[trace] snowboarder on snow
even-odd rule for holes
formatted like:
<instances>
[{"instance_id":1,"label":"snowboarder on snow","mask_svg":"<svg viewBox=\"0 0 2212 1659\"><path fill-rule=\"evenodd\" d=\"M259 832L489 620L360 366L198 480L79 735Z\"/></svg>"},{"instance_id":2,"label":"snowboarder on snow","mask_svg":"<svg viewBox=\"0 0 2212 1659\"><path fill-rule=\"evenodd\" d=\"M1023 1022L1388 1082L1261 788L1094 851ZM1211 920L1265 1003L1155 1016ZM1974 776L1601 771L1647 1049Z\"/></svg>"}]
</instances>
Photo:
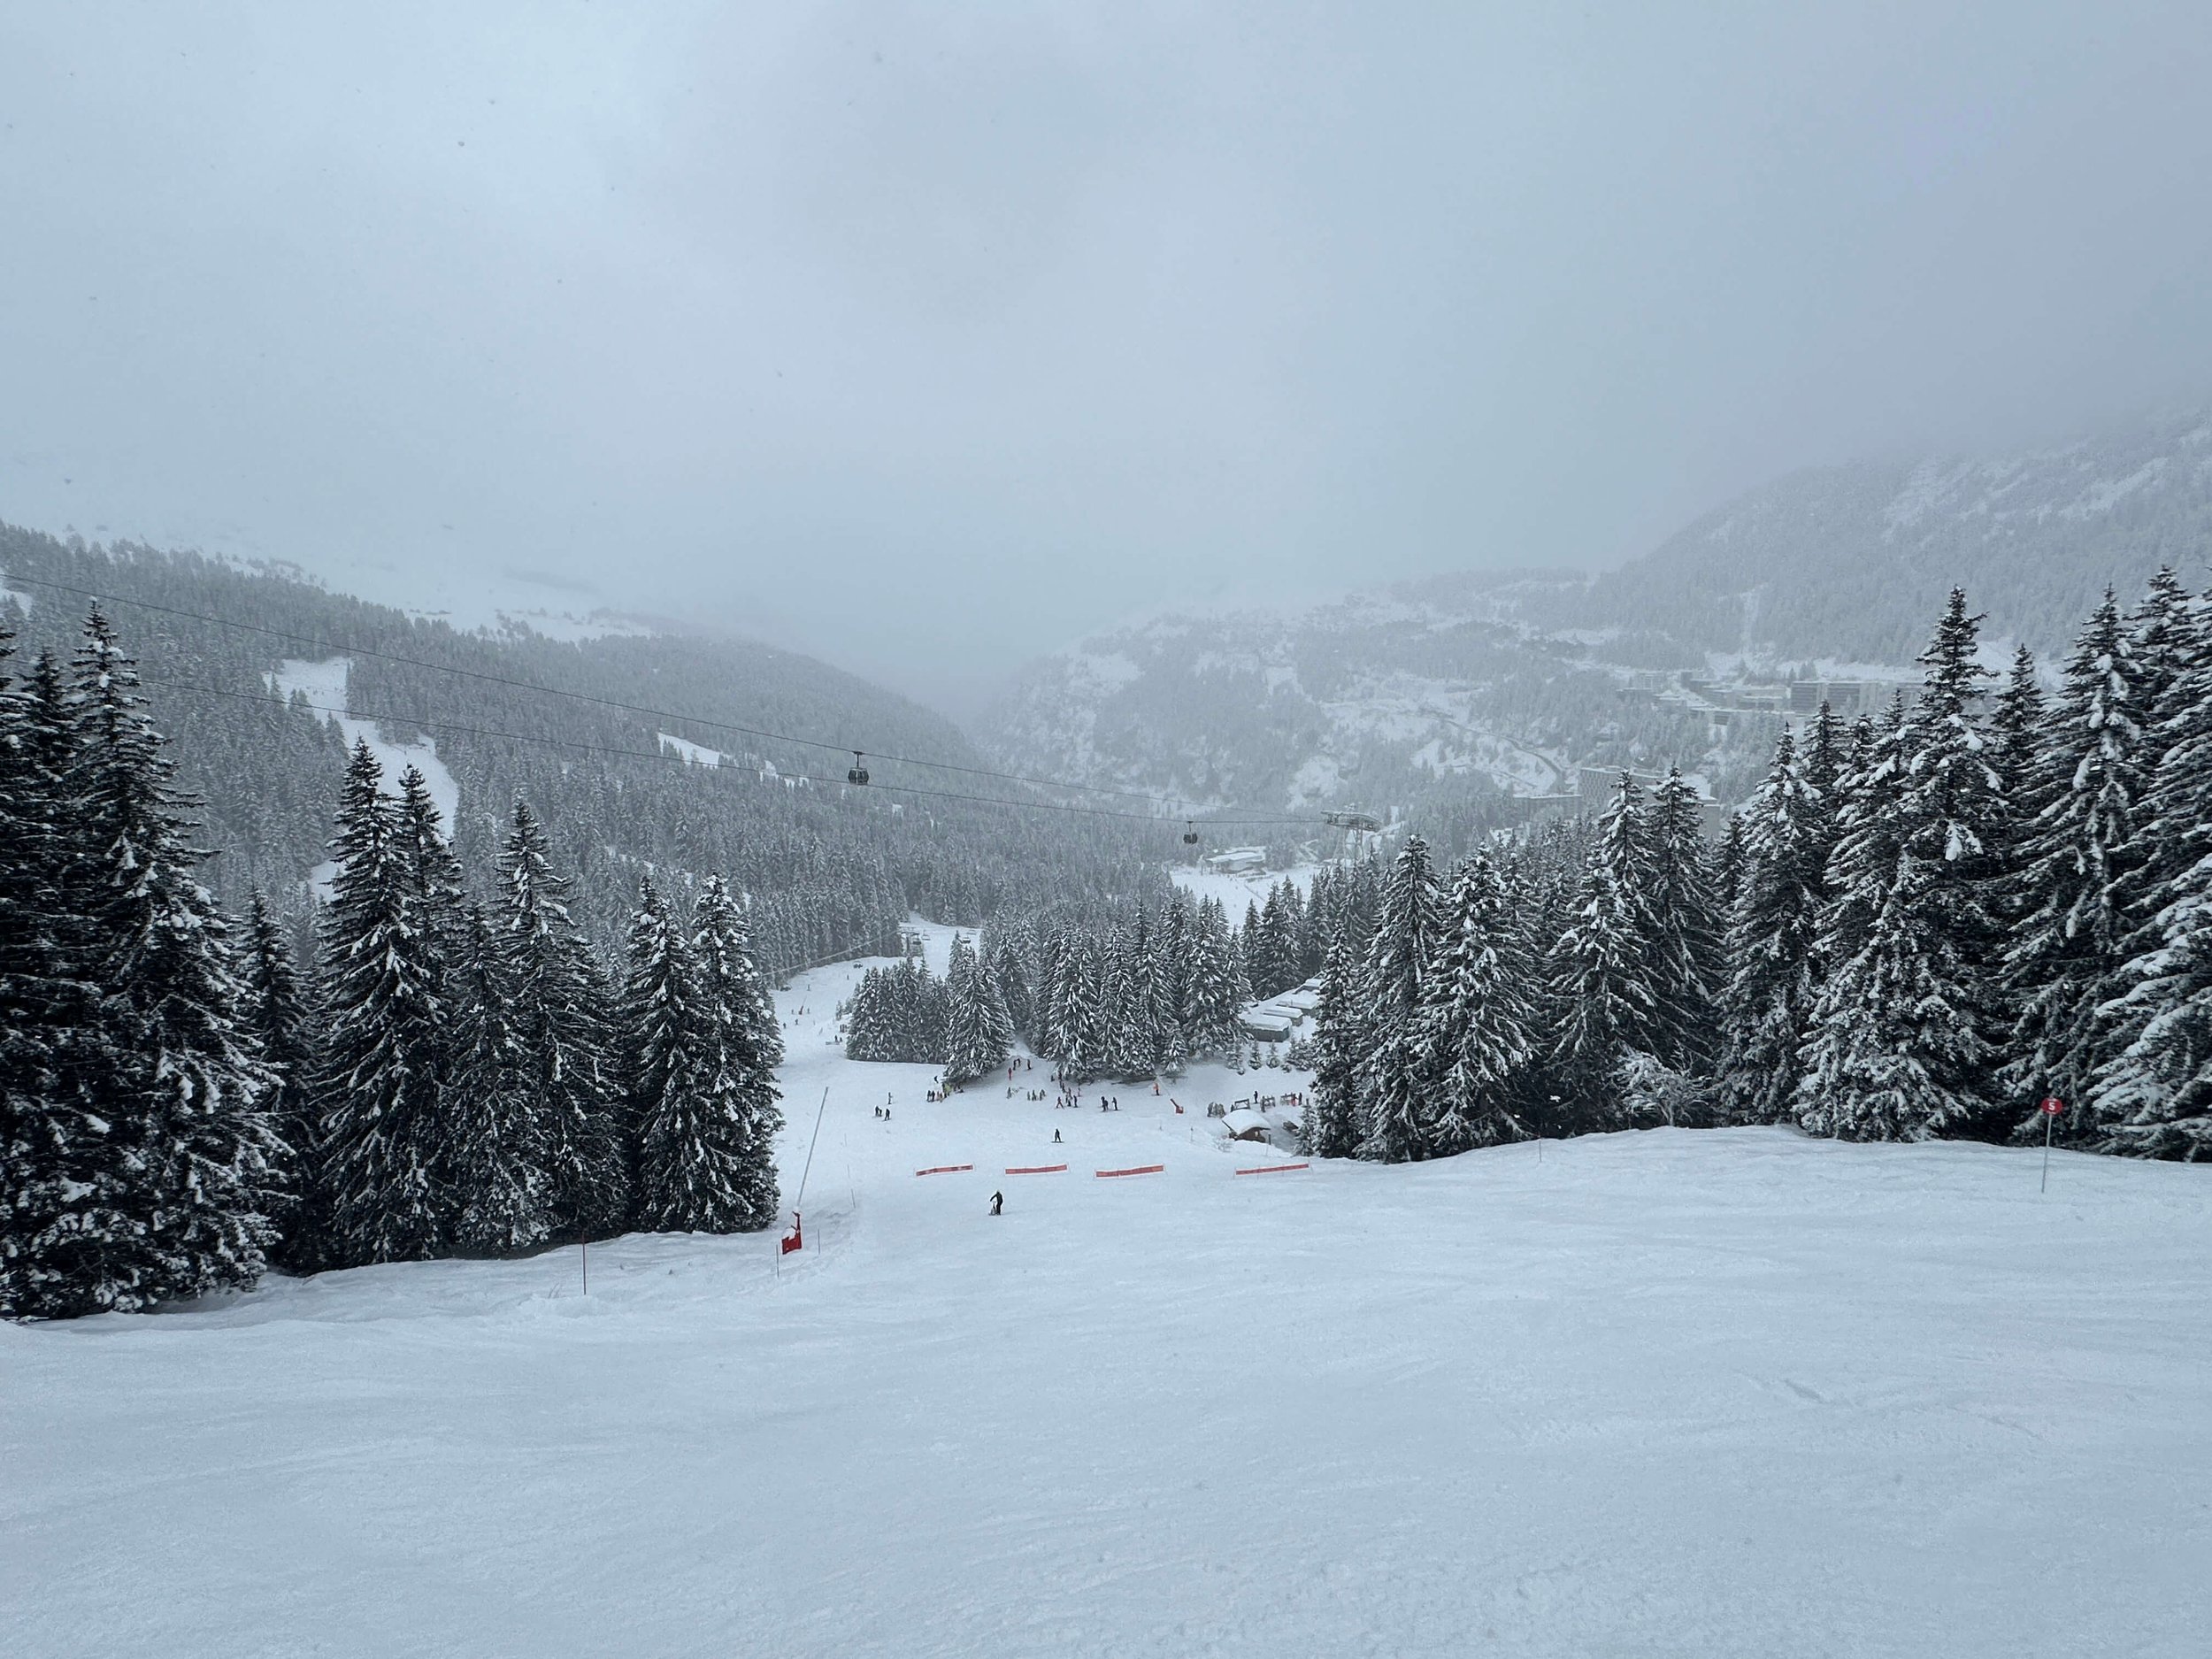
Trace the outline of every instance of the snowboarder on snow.
<instances>
[{"instance_id":1,"label":"snowboarder on snow","mask_svg":"<svg viewBox=\"0 0 2212 1659\"><path fill-rule=\"evenodd\" d=\"M992 1217L1000 1217L1002 1210L1002 1194L995 1190L991 1196L989 1212Z\"/></svg>"}]
</instances>

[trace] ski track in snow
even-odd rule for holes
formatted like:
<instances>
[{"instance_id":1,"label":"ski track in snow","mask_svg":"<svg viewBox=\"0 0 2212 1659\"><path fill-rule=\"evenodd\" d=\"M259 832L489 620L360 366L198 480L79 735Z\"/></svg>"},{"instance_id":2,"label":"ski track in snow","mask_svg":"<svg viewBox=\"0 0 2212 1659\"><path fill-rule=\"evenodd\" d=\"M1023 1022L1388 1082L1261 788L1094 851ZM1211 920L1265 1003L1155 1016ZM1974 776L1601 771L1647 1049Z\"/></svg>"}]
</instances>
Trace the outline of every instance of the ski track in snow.
<instances>
[{"instance_id":1,"label":"ski track in snow","mask_svg":"<svg viewBox=\"0 0 2212 1659\"><path fill-rule=\"evenodd\" d=\"M1202 1102L1293 1079L1207 1069L1153 1096L1123 1085L1119 1114L1008 1100L990 1083L928 1105L929 1067L849 1064L833 1047L833 1010L862 964L804 974L787 991L786 1204L826 1087L802 1253L780 1263L772 1238L634 1237L592 1249L588 1297L573 1248L511 1263L394 1265L326 1275L172 1314L0 1329L0 1623L8 1652L32 1655L2196 1655L2212 1610L2212 1170L2061 1155L2039 1198L2036 1155L1974 1146L1848 1147L1773 1129L1628 1134L1497 1149L1432 1164L1234 1177L1280 1155L1212 1144ZM1164 1175L1099 1180L1093 1170L1158 1162ZM1066 1175L1008 1177L1005 1165L1065 1162Z\"/></svg>"},{"instance_id":2,"label":"ski track in snow","mask_svg":"<svg viewBox=\"0 0 2212 1659\"><path fill-rule=\"evenodd\" d=\"M384 770L384 792L397 797L399 776L410 764L420 770L449 840L458 810L458 785L438 754L434 738L413 744L395 743L383 736L377 722L342 713L319 712L317 718L327 724L335 719L349 749L365 738ZM319 710L341 710L347 707L350 660L342 657L319 662L288 658L266 680L279 695L288 700L297 691ZM335 865L319 866L312 878L318 889L326 895Z\"/></svg>"}]
</instances>

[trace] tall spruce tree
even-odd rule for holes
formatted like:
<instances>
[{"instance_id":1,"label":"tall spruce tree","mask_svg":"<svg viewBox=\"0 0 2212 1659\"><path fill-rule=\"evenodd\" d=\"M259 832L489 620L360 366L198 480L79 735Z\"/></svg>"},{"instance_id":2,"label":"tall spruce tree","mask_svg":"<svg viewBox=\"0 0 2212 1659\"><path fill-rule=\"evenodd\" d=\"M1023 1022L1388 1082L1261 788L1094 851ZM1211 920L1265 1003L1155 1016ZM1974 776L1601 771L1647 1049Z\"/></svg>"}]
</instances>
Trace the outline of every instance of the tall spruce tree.
<instances>
[{"instance_id":1,"label":"tall spruce tree","mask_svg":"<svg viewBox=\"0 0 2212 1659\"><path fill-rule=\"evenodd\" d=\"M1425 1002L1425 984L1440 932L1440 900L1425 840L1410 834L1395 862L1383 892L1379 925L1369 950L1364 973L1371 1046L1364 1066L1362 1156L1386 1163L1421 1159L1431 1151L1420 1015Z\"/></svg>"},{"instance_id":2,"label":"tall spruce tree","mask_svg":"<svg viewBox=\"0 0 2212 1659\"><path fill-rule=\"evenodd\" d=\"M1803 773L1792 733L1784 729L1766 779L1738 820L1743 826L1742 866L1728 933L1730 973L1720 999L1719 1022L1724 1045L1719 1077L1721 1112L1729 1122L1770 1124L1789 1117L1800 1072L1800 1052L1815 999L1812 956L1825 895L1825 803Z\"/></svg>"},{"instance_id":3,"label":"tall spruce tree","mask_svg":"<svg viewBox=\"0 0 2212 1659\"><path fill-rule=\"evenodd\" d=\"M1310 1156L1348 1158L1358 1156L1363 1138L1363 1065L1368 1052L1364 982L1348 941L1340 938L1325 960L1316 1018L1314 1079L1301 1127L1301 1148Z\"/></svg>"},{"instance_id":4,"label":"tall spruce tree","mask_svg":"<svg viewBox=\"0 0 2212 1659\"><path fill-rule=\"evenodd\" d=\"M1717 1056L1715 1003L1724 966L1721 938L1722 918L1715 896L1713 874L1702 838L1701 805L1696 793L1674 768L1652 792L1648 809L1649 895L1646 908L1652 927L1655 1055L1666 1067L1693 1078L1707 1074Z\"/></svg>"},{"instance_id":5,"label":"tall spruce tree","mask_svg":"<svg viewBox=\"0 0 2212 1659\"><path fill-rule=\"evenodd\" d=\"M443 994L450 922L426 896L427 881L417 866L420 832L383 793L381 767L365 742L357 741L341 792L331 901L323 912L321 951L328 1034L321 1170L334 1254L344 1264L432 1257L445 1251L450 1230L451 1203L443 1187L449 1008Z\"/></svg>"},{"instance_id":6,"label":"tall spruce tree","mask_svg":"<svg viewBox=\"0 0 2212 1659\"><path fill-rule=\"evenodd\" d=\"M628 972L623 1002L636 1141L636 1221L644 1231L733 1232L751 1210L741 1175L747 1151L743 1108L734 1096L735 1074L716 1055L715 1018L684 932L656 885L647 878L626 938Z\"/></svg>"},{"instance_id":7,"label":"tall spruce tree","mask_svg":"<svg viewBox=\"0 0 2212 1659\"><path fill-rule=\"evenodd\" d=\"M572 920L567 901L571 882L555 870L542 826L526 803L518 798L497 866L499 894L496 979L508 999L504 1012L521 1090L534 1120L526 1141L538 1161L552 1237L604 1238L620 1232L629 1209L629 1179L619 1088L613 1076L605 989L587 944Z\"/></svg>"},{"instance_id":8,"label":"tall spruce tree","mask_svg":"<svg viewBox=\"0 0 2212 1659\"><path fill-rule=\"evenodd\" d=\"M280 1237L270 1251L272 1261L295 1270L312 1270L326 1260L325 1222L318 1196L322 1109L319 1088L324 1072L320 1011L307 978L299 972L288 936L257 888L250 893L243 947L244 1019L275 1079L266 1111L276 1137L288 1150L280 1205L272 1216Z\"/></svg>"},{"instance_id":9,"label":"tall spruce tree","mask_svg":"<svg viewBox=\"0 0 2212 1659\"><path fill-rule=\"evenodd\" d=\"M2189 603L2169 572L2161 572L2133 619L2131 638L2139 698L2150 705L2145 752L2152 757L2135 841L2138 852L2121 878L2120 910L2129 926L2116 995L2101 1010L2102 1063L2091 1084L2090 1102L2108 1149L2136 1156L2194 1160L2212 1157L2212 644L2201 611Z\"/></svg>"},{"instance_id":10,"label":"tall spruce tree","mask_svg":"<svg viewBox=\"0 0 2212 1659\"><path fill-rule=\"evenodd\" d=\"M451 1037L441 1179L451 1217L444 1248L461 1256L497 1256L535 1247L552 1235L555 1225L554 1165L548 1144L548 1121L534 1094L535 1079L515 1018L518 998L505 972L498 941L480 908L465 903L451 943L447 982Z\"/></svg>"},{"instance_id":11,"label":"tall spruce tree","mask_svg":"<svg viewBox=\"0 0 2212 1659\"><path fill-rule=\"evenodd\" d=\"M1926 673L1919 703L1890 727L1868 771L1847 793L1843 832L1829 872L1835 895L1824 919L1834 967L1816 1002L1797 1094L1797 1118L1809 1132L1856 1140L1917 1140L1974 1124L1988 1111L2001 1003L1993 965L1999 933L1991 910L1992 843L2001 832L2005 808L1987 738L1972 707L1985 671L1974 657L1979 618L1968 614L1963 592L1955 589L1922 663Z\"/></svg>"},{"instance_id":12,"label":"tall spruce tree","mask_svg":"<svg viewBox=\"0 0 2212 1659\"><path fill-rule=\"evenodd\" d=\"M2055 716L2040 721L2044 741L2020 780L2013 860L2003 895L2004 918L2010 926L2003 971L2017 1010L2004 1079L2020 1138L2045 1133L2038 1100L2054 1095L2069 1104L2056 1126L2070 1143L2093 1140L2098 1133L2088 1097L2109 1030L2099 1010L2126 988L2119 979L2129 930L2120 900L2134 856L2137 819L2147 782L2141 751L2144 734L2130 641L2110 590L2077 640ZM2013 690L2001 710L2006 728L2016 727L2040 709L2019 709L2027 694ZM2007 762L2019 741L2008 728L1999 747Z\"/></svg>"},{"instance_id":13,"label":"tall spruce tree","mask_svg":"<svg viewBox=\"0 0 2212 1659\"><path fill-rule=\"evenodd\" d=\"M252 1285L264 1269L286 1154L265 1112L274 1080L241 1019L243 992L227 922L194 872L202 856L187 841L188 801L173 787L173 769L137 695L138 675L104 615L95 611L73 661L65 703L72 752L51 822L69 849L58 903L73 915L71 975L91 994L73 1000L71 1015L89 1024L60 1056L65 1066L11 1112L10 1137L27 1143L23 1172L13 1179L0 1302L13 1317L50 1317L142 1309L161 1301Z\"/></svg>"},{"instance_id":14,"label":"tall spruce tree","mask_svg":"<svg viewBox=\"0 0 2212 1659\"><path fill-rule=\"evenodd\" d=\"M713 1023L713 1062L720 1076L714 1087L737 1115L741 1129L733 1179L741 1204L730 1213L735 1231L758 1230L775 1224L780 1209L774 1144L784 1125L776 1072L784 1057L780 1023L771 995L756 965L746 916L719 876L708 877L694 908L692 949Z\"/></svg>"},{"instance_id":15,"label":"tall spruce tree","mask_svg":"<svg viewBox=\"0 0 2212 1659\"><path fill-rule=\"evenodd\" d=\"M1011 1046L1010 1025L992 979L979 971L973 949L964 937L955 936L947 979L946 1000L946 1080L954 1084L979 1079L1004 1065Z\"/></svg>"},{"instance_id":16,"label":"tall spruce tree","mask_svg":"<svg viewBox=\"0 0 2212 1659\"><path fill-rule=\"evenodd\" d=\"M1239 1017L1248 995L1228 932L1225 910L1217 900L1202 902L1194 928L1188 995L1189 1021L1185 1035L1187 1050L1194 1055L1221 1054L1233 1048L1242 1037Z\"/></svg>"},{"instance_id":17,"label":"tall spruce tree","mask_svg":"<svg viewBox=\"0 0 2212 1659\"><path fill-rule=\"evenodd\" d=\"M1630 1051L1652 1055L1659 1049L1660 963L1652 905L1654 861L1640 788L1631 775L1624 771L1588 849L1569 920L1551 949L1548 977L1561 1015L1553 1057L1564 1128L1613 1128L1619 1120L1618 1071Z\"/></svg>"},{"instance_id":18,"label":"tall spruce tree","mask_svg":"<svg viewBox=\"0 0 2212 1659\"><path fill-rule=\"evenodd\" d=\"M1447 904L1439 950L1424 991L1422 1071L1434 1080L1434 1111L1426 1131L1431 1155L1438 1156L1528 1137L1523 1101L1535 1059L1534 1010L1527 994L1528 965L1517 958L1503 879L1491 859L1478 851L1455 873Z\"/></svg>"},{"instance_id":19,"label":"tall spruce tree","mask_svg":"<svg viewBox=\"0 0 2212 1659\"><path fill-rule=\"evenodd\" d=\"M122 1218L81 1176L103 1155L97 1091L103 1075L99 990L88 975L86 933L92 910L68 787L76 757L63 676L50 653L42 652L20 686L0 681L0 1317L71 1311L69 1281L57 1281L49 1255L57 1230L122 1225Z\"/></svg>"}]
</instances>

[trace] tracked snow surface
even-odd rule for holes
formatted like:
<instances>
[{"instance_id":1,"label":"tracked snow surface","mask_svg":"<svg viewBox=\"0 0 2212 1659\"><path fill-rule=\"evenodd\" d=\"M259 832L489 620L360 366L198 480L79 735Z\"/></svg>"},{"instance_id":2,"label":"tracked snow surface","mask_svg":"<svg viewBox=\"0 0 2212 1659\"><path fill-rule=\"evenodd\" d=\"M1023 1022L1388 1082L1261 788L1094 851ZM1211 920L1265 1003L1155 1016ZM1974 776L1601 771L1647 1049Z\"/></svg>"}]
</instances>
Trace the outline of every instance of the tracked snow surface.
<instances>
[{"instance_id":1,"label":"tracked snow surface","mask_svg":"<svg viewBox=\"0 0 2212 1659\"><path fill-rule=\"evenodd\" d=\"M1286 1159L1266 1146L1222 1146L1202 1103L1294 1085L1289 1074L1203 1070L1159 1097L1124 1086L1117 1114L1010 1099L989 1083L931 1106L927 1068L846 1064L829 1037L854 967L808 974L788 992L787 1204L826 1087L801 1253L780 1263L772 1238L636 1237L580 1253L349 1271L170 1314L0 1329L0 1650L27 1655L2165 1655L2203 1654L2212 1601L2212 1170L2062 1155L2039 1196L2036 1155L1973 1146L1856 1147L1772 1130L1655 1132L1490 1150L1434 1164L1234 1173ZM1164 1173L1101 1179L1093 1171L1158 1163Z\"/></svg>"}]
</instances>

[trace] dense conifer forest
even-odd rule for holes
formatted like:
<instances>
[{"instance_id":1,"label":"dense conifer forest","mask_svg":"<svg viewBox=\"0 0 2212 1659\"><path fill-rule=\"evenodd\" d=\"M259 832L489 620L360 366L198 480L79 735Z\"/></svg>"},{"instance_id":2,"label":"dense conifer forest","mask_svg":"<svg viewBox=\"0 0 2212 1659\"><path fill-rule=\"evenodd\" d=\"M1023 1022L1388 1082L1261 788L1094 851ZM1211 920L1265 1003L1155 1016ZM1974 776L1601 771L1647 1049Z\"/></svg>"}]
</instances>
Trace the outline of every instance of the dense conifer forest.
<instances>
[{"instance_id":1,"label":"dense conifer forest","mask_svg":"<svg viewBox=\"0 0 2212 1659\"><path fill-rule=\"evenodd\" d=\"M338 595L280 572L124 544L102 549L0 525L0 577L24 603L0 602L26 655L71 652L77 621L96 595L140 658L143 696L212 849L202 879L234 910L256 889L296 938L311 924L311 880L323 865L349 746L327 703L276 690L288 662L345 659L343 706L396 744L428 740L458 790L449 835L466 872L490 872L518 796L531 801L554 856L576 881L575 919L602 952L621 947L638 879L650 870L670 895L687 896L713 872L746 899L763 969L772 974L869 949L887 952L910 913L973 928L1000 906L1165 897L1160 872L1172 833L1136 803L1082 799L1087 812L1010 810L1064 796L981 775L984 761L951 722L848 673L765 645L659 633L566 641L525 633L493 638ZM850 746L872 747L866 794L846 787ZM722 764L690 764L665 737L721 757Z\"/></svg>"},{"instance_id":2,"label":"dense conifer forest","mask_svg":"<svg viewBox=\"0 0 2212 1659\"><path fill-rule=\"evenodd\" d=\"M598 954L571 910L571 887L536 812L518 796L488 870L466 871L418 770L388 780L365 742L345 761L335 811L331 896L318 912L307 964L257 891L234 922L204 882L196 813L111 623L96 609L68 661L0 648L0 1312L19 1318L127 1310L253 1283L271 1263L298 1270L440 1256L501 1255L638 1229L724 1233L762 1229L776 1220L780 1028L756 962L747 910L716 875L681 901L643 880L620 957Z\"/></svg>"},{"instance_id":3,"label":"dense conifer forest","mask_svg":"<svg viewBox=\"0 0 2212 1659\"><path fill-rule=\"evenodd\" d=\"M2108 593L2049 687L2024 648L2001 677L1978 659L1978 620L1955 589L1924 655L1920 690L1847 726L1826 712L1780 737L1763 784L1717 846L1699 841L1694 803L1678 775L1647 791L1624 774L1603 816L1477 852L1446 872L1415 836L1391 860L1374 910L1355 909L1326 943L1307 1139L1314 1154L1394 1161L1434 1157L1501 1141L1659 1125L1793 1124L1813 1134L1855 1140L2041 1140L2103 1152L2182 1160L2212 1157L2212 617L2164 570L2129 611Z\"/></svg>"}]
</instances>

